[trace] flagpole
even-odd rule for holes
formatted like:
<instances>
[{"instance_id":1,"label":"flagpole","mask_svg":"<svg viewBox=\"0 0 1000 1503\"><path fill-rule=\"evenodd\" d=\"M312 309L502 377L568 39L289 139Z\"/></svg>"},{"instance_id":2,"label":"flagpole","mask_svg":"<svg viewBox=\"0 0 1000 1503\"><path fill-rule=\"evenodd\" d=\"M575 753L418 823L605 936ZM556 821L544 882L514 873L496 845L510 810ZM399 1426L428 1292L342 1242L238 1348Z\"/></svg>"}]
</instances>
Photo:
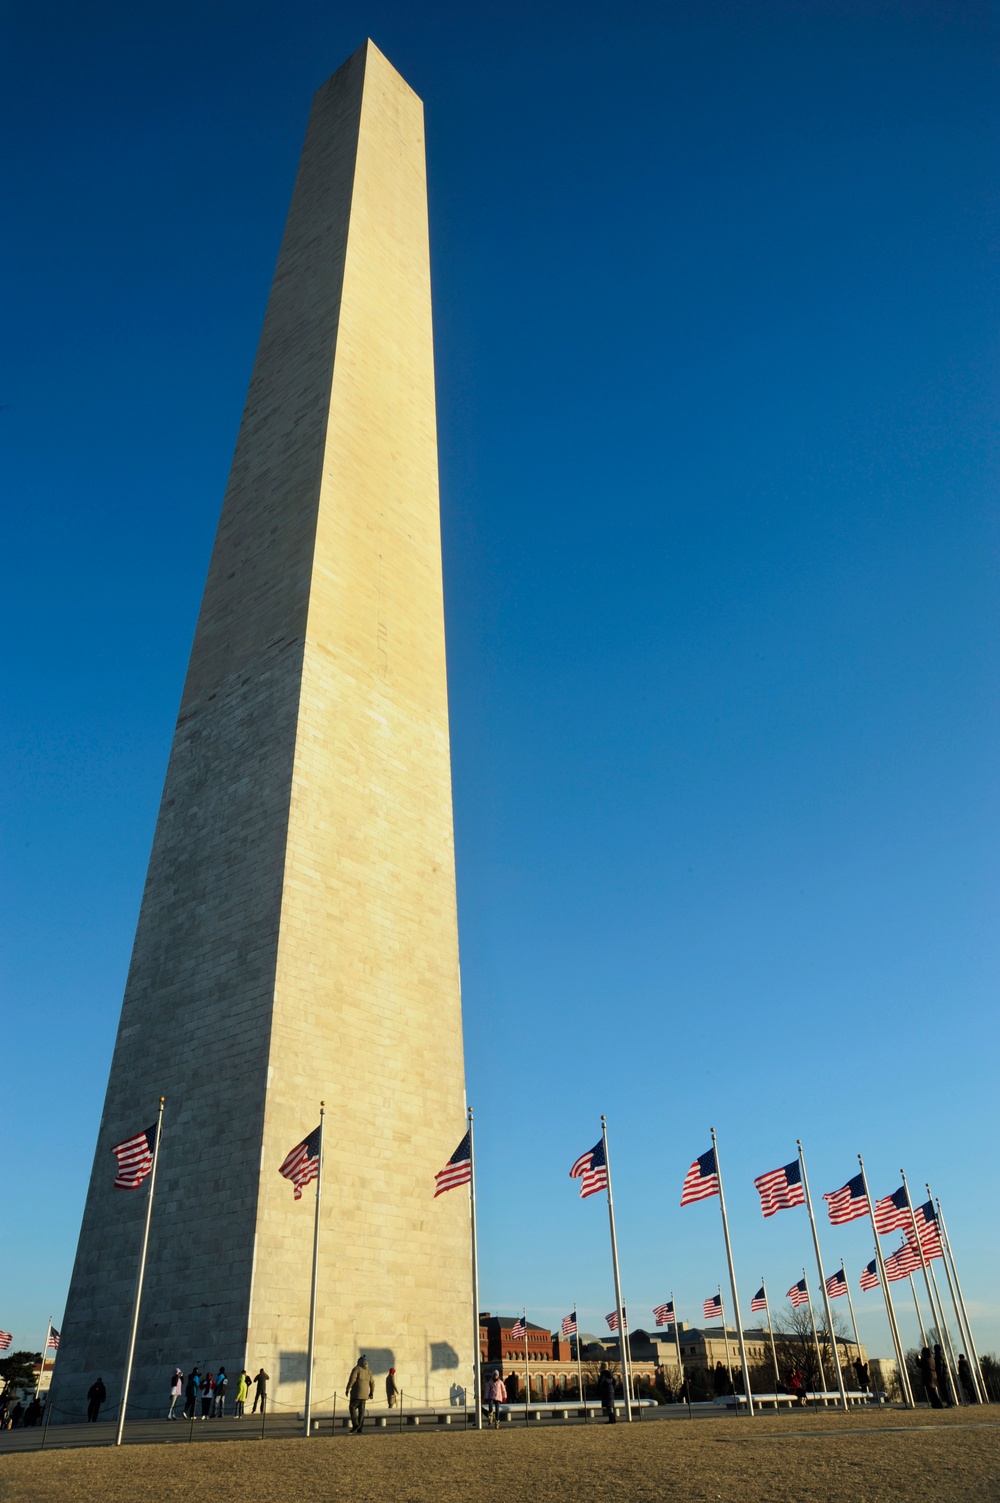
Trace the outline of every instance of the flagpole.
<instances>
[{"instance_id":1,"label":"flagpole","mask_svg":"<svg viewBox=\"0 0 1000 1503\"><path fill-rule=\"evenodd\" d=\"M711 1128L711 1135L715 1161L716 1175L718 1181L720 1205L735 1316L747 1402L748 1416L754 1418L755 1412L750 1382L749 1367L743 1330L728 1223L715 1128Z\"/></svg>"},{"instance_id":2,"label":"flagpole","mask_svg":"<svg viewBox=\"0 0 1000 1503\"><path fill-rule=\"evenodd\" d=\"M125 1373L114 1444L119 1447L122 1442L137 1334L149 1236L153 1199L164 1108L164 1098L160 1096L153 1157L147 1201L147 1206L135 1294Z\"/></svg>"},{"instance_id":3,"label":"flagpole","mask_svg":"<svg viewBox=\"0 0 1000 1503\"><path fill-rule=\"evenodd\" d=\"M906 1369L905 1355L897 1323L875 1218L874 1205L868 1184L862 1155L857 1155L872 1225L876 1257L891 1335L896 1349L900 1383L905 1404L911 1409L915 1407L908 1373Z\"/></svg>"},{"instance_id":4,"label":"flagpole","mask_svg":"<svg viewBox=\"0 0 1000 1503\"><path fill-rule=\"evenodd\" d=\"M473 1121L473 1110L467 1107L470 1159L470 1198L473 1312L473 1333L474 1337L473 1356L474 1393L476 1411L476 1429L480 1431L483 1427L483 1418L481 1394L481 1362L480 1341L478 1260Z\"/></svg>"},{"instance_id":5,"label":"flagpole","mask_svg":"<svg viewBox=\"0 0 1000 1503\"><path fill-rule=\"evenodd\" d=\"M771 1319L769 1301L766 1288L766 1282L762 1275L762 1288L764 1293L765 1305L774 1370L776 1389L775 1387L776 1396L780 1386L780 1378L777 1360L773 1329Z\"/></svg>"},{"instance_id":6,"label":"flagpole","mask_svg":"<svg viewBox=\"0 0 1000 1503\"><path fill-rule=\"evenodd\" d=\"M923 1242L918 1229L915 1212L909 1192L905 1173L901 1170L901 1176L911 1218L911 1223L923 1273L932 1319L939 1329L941 1350L950 1381L954 1389L956 1380L952 1373L947 1350L948 1338L943 1329L943 1321L941 1315L935 1307L927 1261L924 1253Z\"/></svg>"},{"instance_id":7,"label":"flagpole","mask_svg":"<svg viewBox=\"0 0 1000 1503\"><path fill-rule=\"evenodd\" d=\"M846 1268L842 1257L841 1267L841 1271L844 1281L855 1338L855 1343L857 1351L857 1359L860 1364L861 1361L861 1348L860 1337L850 1289L849 1281L846 1274Z\"/></svg>"},{"instance_id":8,"label":"flagpole","mask_svg":"<svg viewBox=\"0 0 1000 1503\"><path fill-rule=\"evenodd\" d=\"M306 1387L304 1413L304 1434L308 1439L311 1429L313 1382L319 1254L320 1218L323 1170L325 1102L321 1101L320 1110L318 1169L315 1208L308 1341Z\"/></svg>"},{"instance_id":9,"label":"flagpole","mask_svg":"<svg viewBox=\"0 0 1000 1503\"><path fill-rule=\"evenodd\" d=\"M915 1309L921 1337L921 1345L924 1347L928 1346L927 1337L922 1318L915 1286L911 1272L907 1276L914 1302Z\"/></svg>"},{"instance_id":10,"label":"flagpole","mask_svg":"<svg viewBox=\"0 0 1000 1503\"><path fill-rule=\"evenodd\" d=\"M606 1117L602 1114L601 1119L603 1144L607 1177L607 1197L618 1322L619 1347L621 1360L623 1395L625 1406L625 1417L628 1422L632 1422L632 1402L629 1363L627 1355L627 1335L625 1327L625 1313L622 1299L613 1202L612 1183L608 1147Z\"/></svg>"},{"instance_id":11,"label":"flagpole","mask_svg":"<svg viewBox=\"0 0 1000 1503\"><path fill-rule=\"evenodd\" d=\"M674 1291L672 1288L670 1298L671 1302L671 1306L674 1318L674 1331L679 1373L679 1381L681 1385L681 1391L684 1392L684 1375L681 1352L681 1347L679 1333L679 1326Z\"/></svg>"},{"instance_id":12,"label":"flagpole","mask_svg":"<svg viewBox=\"0 0 1000 1503\"><path fill-rule=\"evenodd\" d=\"M955 1286L963 1314L965 1328L968 1338L968 1342L974 1365L974 1371L977 1375L980 1389L984 1402L991 1403L976 1346L959 1277L939 1198L936 1202L942 1235L943 1245L950 1260L955 1281Z\"/></svg>"},{"instance_id":13,"label":"flagpole","mask_svg":"<svg viewBox=\"0 0 1000 1503\"><path fill-rule=\"evenodd\" d=\"M736 1395L731 1358L731 1351L728 1336L728 1331L724 1308L724 1302L721 1292L721 1284L717 1284L717 1288L722 1319L728 1374L730 1385L738 1411L738 1402Z\"/></svg>"},{"instance_id":14,"label":"flagpole","mask_svg":"<svg viewBox=\"0 0 1000 1503\"><path fill-rule=\"evenodd\" d=\"M576 1352L578 1371L578 1394L585 1411L584 1417L587 1418L586 1405L583 1388L581 1348L579 1322L579 1313L578 1304L574 1302L573 1311L575 1319L576 1330L574 1334L576 1342Z\"/></svg>"},{"instance_id":15,"label":"flagpole","mask_svg":"<svg viewBox=\"0 0 1000 1503\"><path fill-rule=\"evenodd\" d=\"M967 1345L967 1334L964 1328L957 1298L949 1266L948 1257L941 1225L940 1209L938 1209L938 1221L939 1237L942 1249L942 1259L950 1296L954 1311L959 1338L962 1345ZM979 1387L975 1367L970 1363L969 1368L973 1375L974 1386L976 1390L976 1401L980 1402ZM933 1199L929 1185L925 1185L929 1198L933 1204ZM967 1395L963 1395L963 1399L967 1399ZM956 1373L958 1365L956 1360Z\"/></svg>"},{"instance_id":16,"label":"flagpole","mask_svg":"<svg viewBox=\"0 0 1000 1503\"><path fill-rule=\"evenodd\" d=\"M823 1268L817 1227L805 1164L804 1153L801 1140L797 1140L798 1154L805 1196L813 1237L818 1273L828 1325L836 1380L843 1410L847 1413L849 1406L840 1361L831 1305Z\"/></svg>"},{"instance_id":17,"label":"flagpole","mask_svg":"<svg viewBox=\"0 0 1000 1503\"><path fill-rule=\"evenodd\" d=\"M41 1364L38 1381L36 1385L35 1394L35 1398L37 1399L41 1390L41 1380L45 1370L46 1356L49 1345L52 1326L52 1318L50 1314L48 1321L46 1337L42 1352Z\"/></svg>"},{"instance_id":18,"label":"flagpole","mask_svg":"<svg viewBox=\"0 0 1000 1503\"><path fill-rule=\"evenodd\" d=\"M803 1283L805 1288L812 1326L818 1366L818 1375L824 1397L824 1408L825 1406L826 1379L818 1337L818 1331L815 1319L815 1314L805 1267L803 1267Z\"/></svg>"},{"instance_id":19,"label":"flagpole","mask_svg":"<svg viewBox=\"0 0 1000 1503\"><path fill-rule=\"evenodd\" d=\"M526 1308L523 1307L524 1334L525 1346L525 1411L526 1427L529 1421L530 1387L529 1355L528 1346L528 1335L526 1317Z\"/></svg>"}]
</instances>

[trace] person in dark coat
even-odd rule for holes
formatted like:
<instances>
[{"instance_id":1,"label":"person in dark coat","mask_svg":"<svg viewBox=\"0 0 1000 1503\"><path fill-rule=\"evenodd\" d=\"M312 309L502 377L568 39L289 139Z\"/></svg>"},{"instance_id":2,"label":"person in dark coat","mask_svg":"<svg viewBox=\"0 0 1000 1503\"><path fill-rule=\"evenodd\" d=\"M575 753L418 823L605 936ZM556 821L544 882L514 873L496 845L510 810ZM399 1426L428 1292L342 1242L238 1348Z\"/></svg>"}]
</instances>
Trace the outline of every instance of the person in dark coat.
<instances>
[{"instance_id":1,"label":"person in dark coat","mask_svg":"<svg viewBox=\"0 0 1000 1503\"><path fill-rule=\"evenodd\" d=\"M361 1435L363 1428L366 1404L374 1395L374 1377L367 1363L366 1356L362 1354L347 1380L346 1394L350 1402L350 1416L352 1433Z\"/></svg>"},{"instance_id":2,"label":"person in dark coat","mask_svg":"<svg viewBox=\"0 0 1000 1503\"><path fill-rule=\"evenodd\" d=\"M270 1378L262 1366L253 1381L255 1388L255 1395L252 1413L256 1413L259 1405L262 1411L266 1410L267 1383Z\"/></svg>"},{"instance_id":3,"label":"person in dark coat","mask_svg":"<svg viewBox=\"0 0 1000 1503\"><path fill-rule=\"evenodd\" d=\"M92 1423L97 1421L101 1405L106 1401L107 1395L105 1386L100 1375L87 1392L88 1406L87 1417Z\"/></svg>"},{"instance_id":4,"label":"person in dark coat","mask_svg":"<svg viewBox=\"0 0 1000 1503\"><path fill-rule=\"evenodd\" d=\"M616 1423L617 1418L615 1407L615 1383L613 1375L607 1366L602 1366L598 1379L598 1395L607 1418L608 1423Z\"/></svg>"},{"instance_id":5,"label":"person in dark coat","mask_svg":"<svg viewBox=\"0 0 1000 1503\"><path fill-rule=\"evenodd\" d=\"M954 1405L957 1401L956 1397L952 1394L950 1369L946 1361L940 1344L934 1344L934 1362L938 1380L938 1391L943 1403L947 1407Z\"/></svg>"},{"instance_id":6,"label":"person in dark coat","mask_svg":"<svg viewBox=\"0 0 1000 1503\"><path fill-rule=\"evenodd\" d=\"M979 1395L972 1370L965 1355L960 1353L958 1360L958 1377L969 1403L979 1403Z\"/></svg>"},{"instance_id":7,"label":"person in dark coat","mask_svg":"<svg viewBox=\"0 0 1000 1503\"><path fill-rule=\"evenodd\" d=\"M36 1395L30 1401L25 1411L23 1422L26 1427L34 1427L38 1422L42 1413L42 1407Z\"/></svg>"},{"instance_id":8,"label":"person in dark coat","mask_svg":"<svg viewBox=\"0 0 1000 1503\"><path fill-rule=\"evenodd\" d=\"M200 1370L196 1367L188 1375L185 1388L185 1405L183 1413L183 1417L190 1420L196 1415L198 1393L201 1380Z\"/></svg>"},{"instance_id":9,"label":"person in dark coat","mask_svg":"<svg viewBox=\"0 0 1000 1503\"><path fill-rule=\"evenodd\" d=\"M937 1409L944 1407L938 1389L937 1375L933 1355L929 1347L925 1346L920 1350L919 1363L920 1376L926 1399L930 1406Z\"/></svg>"},{"instance_id":10,"label":"person in dark coat","mask_svg":"<svg viewBox=\"0 0 1000 1503\"><path fill-rule=\"evenodd\" d=\"M20 1426L23 1418L24 1410L22 1404L18 1401L11 1412L11 1428L16 1428Z\"/></svg>"},{"instance_id":11,"label":"person in dark coat","mask_svg":"<svg viewBox=\"0 0 1000 1503\"><path fill-rule=\"evenodd\" d=\"M388 1408L391 1408L395 1406L399 1392L395 1367L391 1367L386 1378L386 1395Z\"/></svg>"}]
</instances>

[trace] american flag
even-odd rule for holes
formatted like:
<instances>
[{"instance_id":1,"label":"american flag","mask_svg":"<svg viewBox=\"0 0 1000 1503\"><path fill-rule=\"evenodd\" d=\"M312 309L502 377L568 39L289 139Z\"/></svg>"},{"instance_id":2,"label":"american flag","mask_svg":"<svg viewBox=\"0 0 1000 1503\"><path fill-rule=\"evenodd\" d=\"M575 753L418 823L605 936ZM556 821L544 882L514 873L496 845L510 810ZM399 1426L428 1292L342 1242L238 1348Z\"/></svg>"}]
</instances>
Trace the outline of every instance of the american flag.
<instances>
[{"instance_id":1,"label":"american flag","mask_svg":"<svg viewBox=\"0 0 1000 1503\"><path fill-rule=\"evenodd\" d=\"M607 1314L605 1318L611 1331L618 1331L618 1318L617 1309ZM625 1321L625 1326L627 1331L627 1312L623 1305L623 1317Z\"/></svg>"},{"instance_id":2,"label":"american flag","mask_svg":"<svg viewBox=\"0 0 1000 1503\"><path fill-rule=\"evenodd\" d=\"M46 1349L47 1351L49 1348L58 1350L60 1341L60 1333L56 1328L52 1327L50 1333Z\"/></svg>"},{"instance_id":3,"label":"american flag","mask_svg":"<svg viewBox=\"0 0 1000 1503\"><path fill-rule=\"evenodd\" d=\"M845 1272L842 1268L826 1278L825 1285L828 1296L834 1298L845 1295L847 1291L847 1284Z\"/></svg>"},{"instance_id":4,"label":"american flag","mask_svg":"<svg viewBox=\"0 0 1000 1503\"><path fill-rule=\"evenodd\" d=\"M943 1258L943 1253L937 1216L931 1200L916 1208L915 1217L920 1241L926 1262L936 1258ZM905 1234L909 1243L914 1244L912 1225L906 1229Z\"/></svg>"},{"instance_id":5,"label":"american flag","mask_svg":"<svg viewBox=\"0 0 1000 1503\"><path fill-rule=\"evenodd\" d=\"M760 1195L763 1217L769 1217L781 1209L790 1208L805 1203L799 1162L797 1160L780 1168L755 1178L754 1183Z\"/></svg>"},{"instance_id":6,"label":"american flag","mask_svg":"<svg viewBox=\"0 0 1000 1503\"><path fill-rule=\"evenodd\" d=\"M655 1323L658 1327L675 1324L675 1314L673 1301L672 1300L654 1308Z\"/></svg>"},{"instance_id":7,"label":"american flag","mask_svg":"<svg viewBox=\"0 0 1000 1503\"><path fill-rule=\"evenodd\" d=\"M905 1241L889 1258L885 1259L886 1278L889 1282L896 1281L906 1278L921 1266L919 1252L911 1242Z\"/></svg>"},{"instance_id":8,"label":"american flag","mask_svg":"<svg viewBox=\"0 0 1000 1503\"><path fill-rule=\"evenodd\" d=\"M292 1182L294 1186L294 1199L301 1199L302 1188L318 1178L321 1136L321 1126L319 1125L310 1134L289 1152L279 1169L281 1175Z\"/></svg>"},{"instance_id":9,"label":"american flag","mask_svg":"<svg viewBox=\"0 0 1000 1503\"><path fill-rule=\"evenodd\" d=\"M788 1290L786 1297L790 1300L793 1308L808 1303L809 1299L805 1276Z\"/></svg>"},{"instance_id":10,"label":"american flag","mask_svg":"<svg viewBox=\"0 0 1000 1503\"><path fill-rule=\"evenodd\" d=\"M434 1198L451 1189L471 1182L471 1131L466 1133L444 1168L435 1175L436 1186Z\"/></svg>"},{"instance_id":11,"label":"american flag","mask_svg":"<svg viewBox=\"0 0 1000 1503\"><path fill-rule=\"evenodd\" d=\"M715 1295L706 1299L703 1304L703 1315L705 1319L712 1319L717 1317L721 1319L722 1315L722 1299L720 1294Z\"/></svg>"},{"instance_id":12,"label":"american flag","mask_svg":"<svg viewBox=\"0 0 1000 1503\"><path fill-rule=\"evenodd\" d=\"M901 1186L893 1194L876 1201L874 1208L874 1215L876 1230L881 1235L886 1235L897 1229L904 1229L912 1225L909 1203L905 1187Z\"/></svg>"},{"instance_id":13,"label":"american flag","mask_svg":"<svg viewBox=\"0 0 1000 1503\"><path fill-rule=\"evenodd\" d=\"M513 1341L518 1341L526 1337L526 1318L523 1316L517 1318L510 1332L510 1339Z\"/></svg>"},{"instance_id":14,"label":"american flag","mask_svg":"<svg viewBox=\"0 0 1000 1503\"><path fill-rule=\"evenodd\" d=\"M837 1191L824 1193L823 1198L827 1203L830 1223L834 1225L840 1225L868 1214L868 1204L863 1175L859 1173Z\"/></svg>"},{"instance_id":15,"label":"american flag","mask_svg":"<svg viewBox=\"0 0 1000 1503\"><path fill-rule=\"evenodd\" d=\"M767 1312L767 1303L765 1289L763 1284L760 1289L753 1297L750 1308L752 1313Z\"/></svg>"},{"instance_id":16,"label":"american flag","mask_svg":"<svg viewBox=\"0 0 1000 1503\"><path fill-rule=\"evenodd\" d=\"M580 1197L584 1198L607 1188L608 1180L606 1157L602 1138L594 1147L583 1154L576 1160L569 1172L571 1178L582 1179Z\"/></svg>"},{"instance_id":17,"label":"american flag","mask_svg":"<svg viewBox=\"0 0 1000 1503\"><path fill-rule=\"evenodd\" d=\"M874 1258L866 1266L860 1278L860 1286L863 1291L869 1291L879 1287L879 1279L877 1269L877 1263Z\"/></svg>"},{"instance_id":18,"label":"american flag","mask_svg":"<svg viewBox=\"0 0 1000 1503\"><path fill-rule=\"evenodd\" d=\"M115 1188L134 1189L139 1187L152 1170L158 1125L154 1123L144 1131L114 1146L111 1150L118 1162L118 1169L114 1183Z\"/></svg>"},{"instance_id":19,"label":"american flag","mask_svg":"<svg viewBox=\"0 0 1000 1503\"><path fill-rule=\"evenodd\" d=\"M0 1330L0 1350L7 1350L11 1346L12 1340L12 1334L6 1331Z\"/></svg>"},{"instance_id":20,"label":"american flag","mask_svg":"<svg viewBox=\"0 0 1000 1503\"><path fill-rule=\"evenodd\" d=\"M578 1328L577 1313L575 1310L571 1314L564 1317L561 1323L561 1334L568 1337L577 1334Z\"/></svg>"},{"instance_id":21,"label":"american flag","mask_svg":"<svg viewBox=\"0 0 1000 1503\"><path fill-rule=\"evenodd\" d=\"M694 1161L688 1171L682 1187L681 1206L719 1194L719 1183L715 1151L714 1147Z\"/></svg>"}]
</instances>

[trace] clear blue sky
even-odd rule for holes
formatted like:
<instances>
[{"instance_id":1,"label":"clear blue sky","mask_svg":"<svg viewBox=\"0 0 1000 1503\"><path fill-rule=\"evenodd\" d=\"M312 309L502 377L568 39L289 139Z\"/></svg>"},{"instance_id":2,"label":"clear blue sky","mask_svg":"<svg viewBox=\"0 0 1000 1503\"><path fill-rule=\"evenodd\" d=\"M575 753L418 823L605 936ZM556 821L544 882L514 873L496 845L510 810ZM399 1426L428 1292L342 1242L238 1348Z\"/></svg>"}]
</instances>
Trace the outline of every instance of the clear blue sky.
<instances>
[{"instance_id":1,"label":"clear blue sky","mask_svg":"<svg viewBox=\"0 0 1000 1503\"><path fill-rule=\"evenodd\" d=\"M984 1348L1000 1347L996 1149L996 348L997 14L994 4L788 0L455 5L255 0L19 5L8 12L4 93L18 150L8 174L10 307L1 396L7 479L3 742L5 798L0 1324L34 1345L65 1298L166 758L219 508L312 92L369 33L426 101L468 1093L479 1125L483 1306L555 1323L575 1299L590 1329L613 1304L603 1208L577 1199L567 1168L609 1117L624 1284L634 1326L672 1289L687 1320L726 1275L716 1203L678 1210L685 1169L719 1130L745 1312L761 1272L783 1294L810 1256L804 1212L761 1220L751 1178L790 1159L802 1136L816 1193L842 1185L864 1151L877 1194L895 1189L900 1165L942 1196ZM861 1222L823 1239L829 1264L845 1254L854 1287L871 1245ZM878 1295L857 1296L863 1336L875 1351L890 1351Z\"/></svg>"}]
</instances>

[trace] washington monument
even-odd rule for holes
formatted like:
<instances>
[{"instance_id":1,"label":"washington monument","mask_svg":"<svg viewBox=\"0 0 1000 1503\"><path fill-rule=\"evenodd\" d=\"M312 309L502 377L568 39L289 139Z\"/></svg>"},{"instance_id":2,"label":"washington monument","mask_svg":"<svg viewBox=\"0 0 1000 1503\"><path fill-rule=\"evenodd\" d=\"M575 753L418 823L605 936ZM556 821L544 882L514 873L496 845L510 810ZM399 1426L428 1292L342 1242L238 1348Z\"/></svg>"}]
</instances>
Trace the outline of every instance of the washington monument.
<instances>
[{"instance_id":1,"label":"washington monument","mask_svg":"<svg viewBox=\"0 0 1000 1503\"><path fill-rule=\"evenodd\" d=\"M466 1130L443 614L423 115L421 101L369 41L315 95L221 514L166 774L51 1394L59 1418L83 1415L85 1389L101 1374L112 1407L120 1396L146 1192L115 1190L112 1147L152 1123L161 1094L166 1103L129 1413L164 1412L173 1366L269 1372L269 1403L288 1414L304 1393L314 1188L298 1200L277 1168L327 1107L315 1379L317 1400L338 1390L360 1351L416 1399L446 1400L453 1383L472 1384L469 1206L464 1194L433 1199L434 1177Z\"/></svg>"}]
</instances>

